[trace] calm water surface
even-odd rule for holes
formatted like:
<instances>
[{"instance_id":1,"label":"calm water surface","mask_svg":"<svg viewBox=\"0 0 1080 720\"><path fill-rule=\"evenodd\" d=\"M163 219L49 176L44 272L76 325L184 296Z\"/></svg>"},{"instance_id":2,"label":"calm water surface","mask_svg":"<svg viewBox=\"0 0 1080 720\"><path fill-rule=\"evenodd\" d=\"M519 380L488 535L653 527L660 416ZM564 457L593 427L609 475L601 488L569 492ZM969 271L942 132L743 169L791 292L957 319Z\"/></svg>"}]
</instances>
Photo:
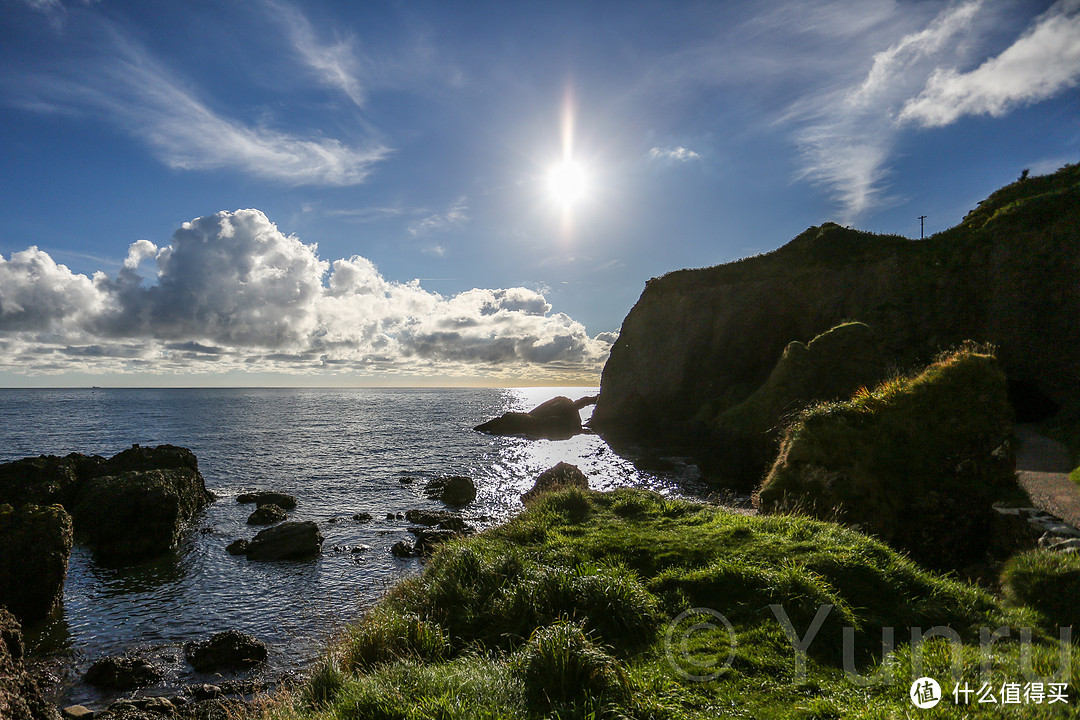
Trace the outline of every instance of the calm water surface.
<instances>
[{"instance_id":1,"label":"calm water surface","mask_svg":"<svg viewBox=\"0 0 1080 720\"><path fill-rule=\"evenodd\" d=\"M526 389L146 389L0 390L0 462L41 454L93 453L109 456L133 444L154 445L168 443L189 447L196 455L208 488L219 497L194 521L177 552L150 562L122 568L104 568L95 563L86 549L77 545L71 555L62 615L27 632L37 652L54 657L57 670L65 679L59 688L60 700L98 705L108 699L77 680L91 662L105 655L135 649L150 653L168 669L169 678L155 690L160 693L179 682L202 682L216 678L195 675L183 661L181 643L227 629L240 629L271 645L267 677L302 671L345 623L357 619L394 581L420 570L420 561L394 559L388 548L408 536L405 520L386 520L387 513L441 506L423 496L426 480L444 474L470 475L478 485L478 498L464 512L480 528L520 510L520 497L539 473L561 460L576 464L588 475L594 490L632 484L667 491L694 489L695 467L681 464L666 473L641 472L592 434L565 441L534 441L486 436L470 428L507 410L526 410L560 393L575 398L597 391L585 388L534 388ZM252 488L278 489L297 496L298 504L289 519L317 521L325 538L322 555L308 562L253 563L224 551L232 540L252 537L257 529L245 524L253 506L235 503L235 495ZM351 519L358 512L370 512L375 521L361 525ZM348 551L358 545L369 546L361 553Z\"/></svg>"}]
</instances>

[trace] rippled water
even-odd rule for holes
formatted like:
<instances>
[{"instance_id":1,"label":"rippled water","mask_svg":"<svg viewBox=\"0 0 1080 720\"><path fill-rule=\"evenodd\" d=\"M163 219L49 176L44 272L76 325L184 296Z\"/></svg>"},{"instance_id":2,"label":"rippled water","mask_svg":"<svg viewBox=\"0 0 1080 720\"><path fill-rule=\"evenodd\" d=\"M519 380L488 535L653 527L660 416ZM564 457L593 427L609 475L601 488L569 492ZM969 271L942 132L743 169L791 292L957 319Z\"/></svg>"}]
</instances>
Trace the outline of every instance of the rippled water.
<instances>
[{"instance_id":1,"label":"rippled water","mask_svg":"<svg viewBox=\"0 0 1080 720\"><path fill-rule=\"evenodd\" d=\"M509 410L526 410L557 394L579 397L597 391L579 388L533 388L525 389L156 389L0 390L0 462L38 454L94 453L109 456L131 445L177 444L194 451L207 485L218 497L193 523L175 554L125 568L103 568L79 545L72 550L61 616L27 632L38 653L58 656L67 678L61 687L62 700L98 704L105 698L76 679L101 656L131 649L151 652L170 672L165 685L209 679L193 674L183 661L181 643L223 630L239 628L272 646L266 675L301 670L318 654L326 639L363 613L394 581L420 569L420 561L394 559L388 548L408 536L405 520L386 520L386 514L441 506L423 496L425 480L443 474L469 475L478 483L478 498L464 513L481 528L516 511L536 475L559 461L573 462L589 475L593 489L635 484L662 490L693 487L694 467L678 465L665 473L641 472L592 434L557 442L491 437L471 430L474 425ZM320 557L306 562L255 563L226 553L226 544L257 531L245 522L253 506L235 503L235 495L250 488L277 489L296 495L299 504L289 519L317 521L326 540ZM370 512L376 520L363 525L351 520L357 512ZM370 547L360 554L346 551L357 544Z\"/></svg>"}]
</instances>

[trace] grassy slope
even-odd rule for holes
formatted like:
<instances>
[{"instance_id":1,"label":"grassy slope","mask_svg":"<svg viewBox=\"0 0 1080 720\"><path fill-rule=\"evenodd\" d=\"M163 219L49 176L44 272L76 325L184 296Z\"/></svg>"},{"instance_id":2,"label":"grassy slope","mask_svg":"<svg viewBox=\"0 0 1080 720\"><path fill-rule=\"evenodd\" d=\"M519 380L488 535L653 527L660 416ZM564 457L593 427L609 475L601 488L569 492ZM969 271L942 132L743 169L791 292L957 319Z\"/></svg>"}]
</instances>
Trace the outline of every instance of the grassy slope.
<instances>
[{"instance_id":1,"label":"grassy slope","mask_svg":"<svg viewBox=\"0 0 1080 720\"><path fill-rule=\"evenodd\" d=\"M978 588L927 572L879 542L838 525L789 516L746 517L709 506L673 500L635 489L596 494L575 489L546 495L509 523L470 539L452 542L434 556L422 575L399 584L366 618L343 635L305 686L269 705L265 716L275 719L589 717L711 718L720 717L904 717L915 711L906 697L913 674L908 628L949 625L963 637L962 678L977 685L980 659L977 643L979 628L1036 626L1035 668L1046 676L1057 666L1056 648L1047 643L1049 622L1028 606L1005 606ZM863 688L843 675L842 627L853 627L860 673L880 672L881 627L895 626L898 648L883 667L899 680ZM781 604L801 637L823 603L834 606L810 647L804 680L797 677L794 651L769 605ZM1021 680L1019 645L1001 641L994 648L996 682ZM944 642L931 640L923 646L924 674L947 680L950 655ZM713 618L696 614L675 629L673 646L664 644L670 620L691 607L721 611L735 630L735 643ZM1073 693L1069 705L1019 705L1017 717L1068 717L1080 699ZM948 699L934 710L935 717L964 717L995 710L998 706L953 707ZM709 682L690 681L678 668L703 676L720 668L731 652L730 666ZM704 619L719 627L694 630L691 625Z\"/></svg>"}]
</instances>

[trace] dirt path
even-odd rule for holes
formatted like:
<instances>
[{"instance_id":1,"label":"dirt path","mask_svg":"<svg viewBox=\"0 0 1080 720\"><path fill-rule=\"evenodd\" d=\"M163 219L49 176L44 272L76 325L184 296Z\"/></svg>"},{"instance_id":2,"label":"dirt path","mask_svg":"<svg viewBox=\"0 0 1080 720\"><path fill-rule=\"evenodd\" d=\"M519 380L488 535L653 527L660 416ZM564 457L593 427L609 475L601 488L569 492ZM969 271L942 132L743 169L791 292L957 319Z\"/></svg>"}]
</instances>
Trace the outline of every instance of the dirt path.
<instances>
[{"instance_id":1,"label":"dirt path","mask_svg":"<svg viewBox=\"0 0 1080 720\"><path fill-rule=\"evenodd\" d=\"M1018 425L1015 430L1021 444L1017 454L1017 469L1020 482L1036 506L1061 518L1073 526L1080 527L1080 488L1068 478L1068 473L1073 469L1069 454L1063 445L1038 433L1029 426Z\"/></svg>"}]
</instances>

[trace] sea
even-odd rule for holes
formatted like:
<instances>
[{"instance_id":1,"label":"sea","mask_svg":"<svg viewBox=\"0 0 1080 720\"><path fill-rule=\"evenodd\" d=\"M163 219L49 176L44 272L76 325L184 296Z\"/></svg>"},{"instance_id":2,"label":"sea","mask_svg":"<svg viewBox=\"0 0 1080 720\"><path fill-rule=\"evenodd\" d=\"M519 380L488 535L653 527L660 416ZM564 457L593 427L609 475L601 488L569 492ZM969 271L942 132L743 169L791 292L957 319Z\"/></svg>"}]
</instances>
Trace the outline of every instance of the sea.
<instances>
[{"instance_id":1,"label":"sea","mask_svg":"<svg viewBox=\"0 0 1080 720\"><path fill-rule=\"evenodd\" d=\"M96 564L88 548L77 544L71 552L62 609L54 618L25 629L30 652L55 679L54 698L59 703L100 707L119 694L99 692L80 680L89 665L103 656L132 652L148 656L166 670L166 680L141 692L166 695L185 683L222 682L222 677L198 675L184 661L182 644L225 630L241 630L269 644L270 656L260 675L271 683L302 675L348 623L358 620L395 582L421 571L424 560L395 558L389 550L396 541L411 538L399 514L414 508L439 509L443 505L424 496L426 482L443 475L467 475L475 480L479 497L462 511L469 523L482 530L521 511L520 495L531 487L536 475L563 460L584 470L593 489L633 486L690 497L705 492L696 467L686 457L635 462L633 450L616 453L595 433L558 441L489 436L472 430L475 425L511 410L524 411L560 394L576 399L597 393L597 388L547 388L149 389L0 389L0 463L39 454L97 453L107 457L133 445L177 444L194 451L207 486L218 498L193 520L175 553L121 568ZM250 539L259 528L245 523L254 506L237 503L237 494L254 489L280 490L299 500L289 519L317 521L325 540L320 556L301 562L251 562L224 549L236 539ZM372 522L356 522L354 514L371 513ZM581 409L586 422L593 406Z\"/></svg>"}]
</instances>

